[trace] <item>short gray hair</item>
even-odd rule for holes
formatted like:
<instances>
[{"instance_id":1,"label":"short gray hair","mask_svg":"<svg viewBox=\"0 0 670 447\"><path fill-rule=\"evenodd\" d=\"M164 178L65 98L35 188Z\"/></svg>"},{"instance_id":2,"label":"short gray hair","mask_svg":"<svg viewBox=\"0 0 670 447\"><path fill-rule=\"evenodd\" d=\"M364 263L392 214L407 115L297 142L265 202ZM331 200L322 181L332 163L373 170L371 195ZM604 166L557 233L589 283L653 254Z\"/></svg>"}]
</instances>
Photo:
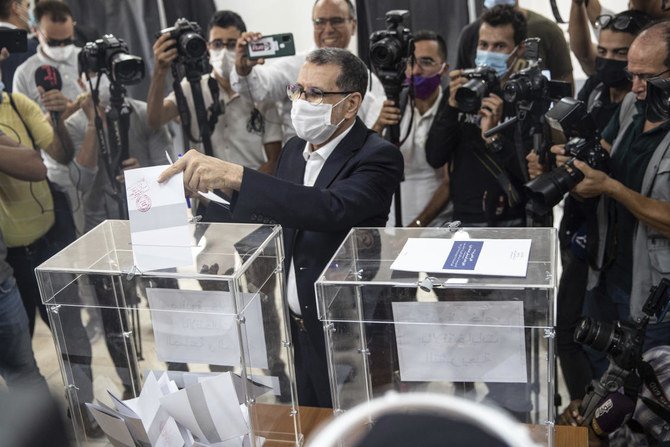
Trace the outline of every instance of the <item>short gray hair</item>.
<instances>
[{"instance_id":1,"label":"short gray hair","mask_svg":"<svg viewBox=\"0 0 670 447\"><path fill-rule=\"evenodd\" d=\"M369 74L367 68L362 60L347 50L336 48L321 48L311 51L306 58L306 62L318 65L337 65L340 69L340 73L336 80L336 86L344 91L360 92L362 99L365 95L367 87Z\"/></svg>"}]
</instances>

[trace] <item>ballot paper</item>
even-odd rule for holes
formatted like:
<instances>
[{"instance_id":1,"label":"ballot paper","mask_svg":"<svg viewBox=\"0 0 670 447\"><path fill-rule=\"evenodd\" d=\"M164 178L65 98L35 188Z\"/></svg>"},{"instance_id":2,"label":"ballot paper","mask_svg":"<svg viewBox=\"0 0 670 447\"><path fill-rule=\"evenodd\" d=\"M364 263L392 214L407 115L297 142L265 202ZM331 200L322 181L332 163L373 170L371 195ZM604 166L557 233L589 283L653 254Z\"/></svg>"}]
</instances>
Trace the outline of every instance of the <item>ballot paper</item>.
<instances>
[{"instance_id":1,"label":"ballot paper","mask_svg":"<svg viewBox=\"0 0 670 447\"><path fill-rule=\"evenodd\" d=\"M525 277L526 275L531 243L531 239L468 239L462 240L431 238L409 238L402 250L391 266L391 270L436 273L452 273L466 275L477 275Z\"/></svg>"},{"instance_id":2,"label":"ballot paper","mask_svg":"<svg viewBox=\"0 0 670 447\"><path fill-rule=\"evenodd\" d=\"M180 424L189 429L200 442L216 443L232 439L238 439L250 433L250 429L241 409L235 389L231 373L224 373L212 378L207 379L187 388L163 397L160 400L161 406Z\"/></svg>"},{"instance_id":3,"label":"ballot paper","mask_svg":"<svg viewBox=\"0 0 670 447\"><path fill-rule=\"evenodd\" d=\"M522 301L460 301L456 302L392 302L401 381L437 381L526 383L527 379L526 350Z\"/></svg>"},{"instance_id":4,"label":"ballot paper","mask_svg":"<svg viewBox=\"0 0 670 447\"><path fill-rule=\"evenodd\" d=\"M193 261L191 250L192 240L188 225L182 172L177 174L164 183L157 183L157 177L169 166L163 165L129 170L124 172L134 260L135 265L141 272L192 265Z\"/></svg>"},{"instance_id":5,"label":"ballot paper","mask_svg":"<svg viewBox=\"0 0 670 447\"><path fill-rule=\"evenodd\" d=\"M238 366L240 362L240 341L234 297L230 292L216 291L200 291L177 289L147 288L146 292L149 303L157 356L160 361L169 362L210 364L229 366ZM268 369L268 360L260 298L259 294L241 293L240 297L244 307L244 332L243 343L250 367Z\"/></svg>"}]
</instances>

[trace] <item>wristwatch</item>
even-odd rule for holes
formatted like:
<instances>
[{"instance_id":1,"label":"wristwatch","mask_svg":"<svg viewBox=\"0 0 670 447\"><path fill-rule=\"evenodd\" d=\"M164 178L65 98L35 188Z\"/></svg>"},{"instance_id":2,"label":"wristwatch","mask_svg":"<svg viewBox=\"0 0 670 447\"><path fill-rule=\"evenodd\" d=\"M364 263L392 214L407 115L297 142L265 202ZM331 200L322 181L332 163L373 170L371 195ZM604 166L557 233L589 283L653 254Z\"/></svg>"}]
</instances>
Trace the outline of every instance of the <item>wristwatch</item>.
<instances>
[{"instance_id":1,"label":"wristwatch","mask_svg":"<svg viewBox=\"0 0 670 447\"><path fill-rule=\"evenodd\" d=\"M493 152L497 152L501 150L503 148L502 146L502 142L499 136L498 135L494 135L487 143L486 141L486 147Z\"/></svg>"}]
</instances>

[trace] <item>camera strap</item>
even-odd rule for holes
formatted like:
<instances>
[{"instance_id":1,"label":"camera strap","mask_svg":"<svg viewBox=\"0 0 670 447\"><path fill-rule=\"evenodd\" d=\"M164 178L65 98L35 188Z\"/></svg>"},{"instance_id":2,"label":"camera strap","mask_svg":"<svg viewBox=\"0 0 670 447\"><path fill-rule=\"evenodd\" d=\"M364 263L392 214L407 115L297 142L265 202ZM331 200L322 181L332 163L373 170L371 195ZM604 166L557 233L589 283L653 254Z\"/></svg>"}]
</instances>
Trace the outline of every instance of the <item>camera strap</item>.
<instances>
[{"instance_id":1,"label":"camera strap","mask_svg":"<svg viewBox=\"0 0 670 447\"><path fill-rule=\"evenodd\" d=\"M655 400L650 399L643 396L639 396L642 401L656 414L667 422L670 422L670 402L653 368L648 362L642 361L638 367L638 371L642 379L644 384L651 393Z\"/></svg>"},{"instance_id":2,"label":"camera strap","mask_svg":"<svg viewBox=\"0 0 670 447\"><path fill-rule=\"evenodd\" d=\"M476 157L484 167L496 180L507 196L509 206L513 207L520 203L520 196L517 190L513 185L509 177L502 167L500 166L489 152L477 144L471 146Z\"/></svg>"},{"instance_id":3,"label":"camera strap","mask_svg":"<svg viewBox=\"0 0 670 447\"><path fill-rule=\"evenodd\" d=\"M31 142L33 149L39 150L33 135L29 127L26 123L17 107L12 95L10 92L7 92L12 108L19 118Z\"/></svg>"},{"instance_id":4,"label":"camera strap","mask_svg":"<svg viewBox=\"0 0 670 447\"><path fill-rule=\"evenodd\" d=\"M222 114L222 109L220 99L220 91L219 87L218 82L212 75L208 79L208 86L212 99L212 103L209 108L208 126L210 130L210 135L213 131L218 121L218 117Z\"/></svg>"}]
</instances>

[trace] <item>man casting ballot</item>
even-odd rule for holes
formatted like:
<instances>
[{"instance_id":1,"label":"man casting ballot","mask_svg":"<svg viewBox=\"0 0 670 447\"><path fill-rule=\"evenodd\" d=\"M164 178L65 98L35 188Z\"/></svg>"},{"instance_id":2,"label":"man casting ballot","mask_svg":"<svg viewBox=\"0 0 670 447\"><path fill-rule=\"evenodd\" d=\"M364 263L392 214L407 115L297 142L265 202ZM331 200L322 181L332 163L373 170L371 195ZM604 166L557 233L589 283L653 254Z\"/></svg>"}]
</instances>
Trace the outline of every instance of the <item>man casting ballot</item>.
<instances>
[{"instance_id":1,"label":"man casting ballot","mask_svg":"<svg viewBox=\"0 0 670 447\"><path fill-rule=\"evenodd\" d=\"M360 59L346 50L323 47L310 53L300 71L297 84L287 85L287 93L293 102L291 117L297 136L288 141L282 150L275 178L192 150L161 174L158 182L163 182L180 171L184 171L184 182L187 189L204 192L219 189L230 195L232 216L235 221L282 224L287 277L287 294L291 315L291 327L294 346L299 401L301 405L331 407L323 329L317 318L314 283L348 232L353 227L384 227L393 193L397 188L403 173L403 159L398 149L367 128L356 116L366 91L368 75L365 65Z\"/></svg>"}]
</instances>

